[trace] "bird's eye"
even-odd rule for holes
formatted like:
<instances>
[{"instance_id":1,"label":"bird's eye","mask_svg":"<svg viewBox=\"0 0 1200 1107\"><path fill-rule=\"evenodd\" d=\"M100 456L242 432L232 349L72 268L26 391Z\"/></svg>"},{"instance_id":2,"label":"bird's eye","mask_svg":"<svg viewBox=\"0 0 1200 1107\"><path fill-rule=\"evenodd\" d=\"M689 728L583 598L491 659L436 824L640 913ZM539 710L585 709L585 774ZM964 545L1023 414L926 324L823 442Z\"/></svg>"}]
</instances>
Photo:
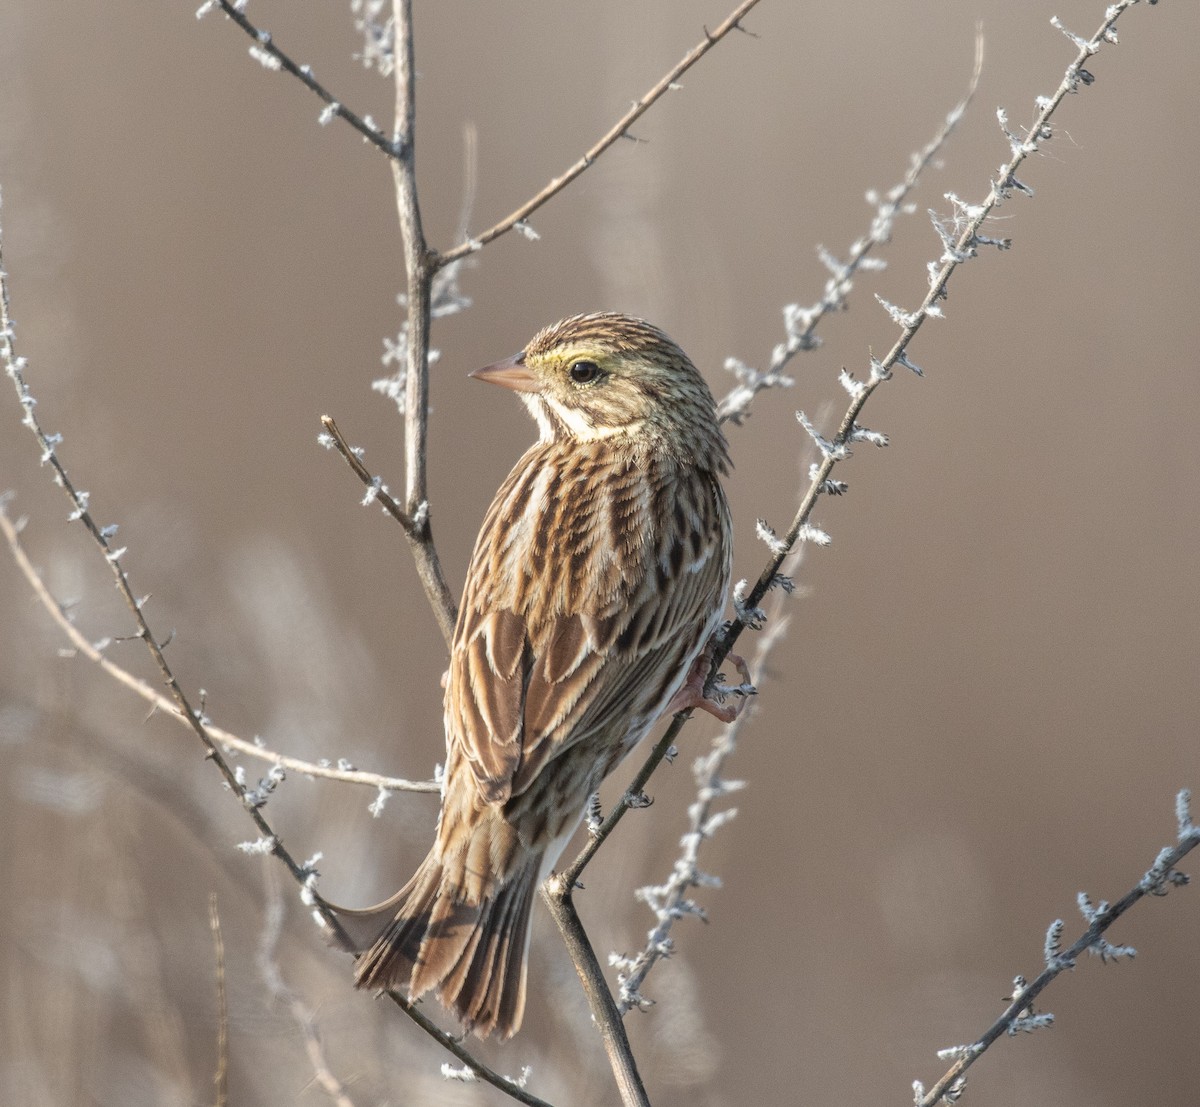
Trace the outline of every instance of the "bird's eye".
<instances>
[{"instance_id":1,"label":"bird's eye","mask_svg":"<svg viewBox=\"0 0 1200 1107\"><path fill-rule=\"evenodd\" d=\"M602 373L599 367L594 361L580 360L575 362L570 366L569 375L572 381L577 384L588 384L598 379Z\"/></svg>"}]
</instances>

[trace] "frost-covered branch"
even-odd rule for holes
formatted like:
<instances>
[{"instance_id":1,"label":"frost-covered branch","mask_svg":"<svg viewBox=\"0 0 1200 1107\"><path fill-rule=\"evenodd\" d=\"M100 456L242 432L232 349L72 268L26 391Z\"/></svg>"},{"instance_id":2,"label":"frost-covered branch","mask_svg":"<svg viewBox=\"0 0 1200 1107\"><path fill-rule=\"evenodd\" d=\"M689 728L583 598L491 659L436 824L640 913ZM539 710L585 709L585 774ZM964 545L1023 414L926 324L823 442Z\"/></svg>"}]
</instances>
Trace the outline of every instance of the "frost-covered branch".
<instances>
[{"instance_id":1,"label":"frost-covered branch","mask_svg":"<svg viewBox=\"0 0 1200 1107\"><path fill-rule=\"evenodd\" d=\"M809 487L792 522L754 586L746 585L738 607L739 614L722 642L726 651L753 621L746 613L753 613L776 582L783 560L798 541L812 540L811 516L822 495L844 495L847 486L831 476L836 465L849 457L855 444L887 445L887 436L860 423L862 411L875 390L890 377L898 364L920 375L921 369L909 358L908 347L927 318L942 316L941 302L946 298L949 281L960 265L976 256L981 246L1007 247L1008 241L983 235L982 227L996 207L1015 192L1032 193L1015 175L1027 157L1052 136L1050 120L1066 95L1095 79L1082 65L1106 43L1116 42L1115 25L1121 14L1140 0L1123 0L1107 8L1104 21L1091 39L1083 41L1053 96L1036 98L1036 120L1022 139L1009 136L1010 153L981 204L968 204L949 194L954 210L951 228L939 227L944 250L929 267L929 290L917 309L909 312L880 300L901 332L884 358L871 357L865 381L843 371L839 379L851 399L834 434L825 436L801 410L796 416L818 449L821 459L812 466Z\"/></svg>"},{"instance_id":2,"label":"frost-covered branch","mask_svg":"<svg viewBox=\"0 0 1200 1107\"><path fill-rule=\"evenodd\" d=\"M772 533L771 556L754 584L742 580L734 589L735 618L717 635L710 680L744 631L762 626L762 602L770 590L790 584L781 566L798 543L829 544L829 535L810 521L820 497L845 495L848 485L832 476L835 465L851 456L853 445L864 443L885 446L887 436L858 422L868 399L898 364L920 375L920 369L908 356L908 346L927 317L941 315L940 301L946 297L949 280L958 266L976 254L980 246L1007 247L1007 241L989 238L981 233L982 225L994 209L1015 190L1031 191L1016 178L1017 168L1051 135L1049 120L1066 95L1094 79L1082 64L1104 44L1117 41L1114 26L1122 13L1140 0L1123 0L1107 8L1104 21L1092 39L1083 41L1053 97L1037 97L1037 118L1026 139L1010 145L1010 155L981 205L965 205L951 194L955 209L955 229L938 260L931 267L929 291L919 307L911 313L884 303L902 333L883 360L871 357L868 377L864 382L843 371L839 379L851 399L834 434L824 436L802 411L796 416L818 450L819 460L811 466L809 483L789 528L782 536ZM648 780L676 742L688 716L676 715L628 786L562 875L569 887L575 883L629 809L640 806Z\"/></svg>"},{"instance_id":3,"label":"frost-covered branch","mask_svg":"<svg viewBox=\"0 0 1200 1107\"><path fill-rule=\"evenodd\" d=\"M675 949L671 933L676 921L687 917L706 918L705 910L690 897L693 888L720 887L721 879L700 869L700 849L718 830L736 817L737 809L729 806L713 811L716 802L746 786L744 781L723 778L722 774L740 739L742 728L753 713L745 709L717 735L708 754L695 760L693 771L697 786L697 798L688 808L688 829L680 840L681 853L664 883L640 888L635 896L649 907L657 920L640 952L633 956L610 954L608 963L618 970L618 1000L622 1014L650 1006L655 1002L642 994L641 987L657 962L672 955ZM760 687L771 650L782 638L788 624L778 608L767 630L759 639L750 670L752 684Z\"/></svg>"},{"instance_id":4,"label":"frost-covered branch","mask_svg":"<svg viewBox=\"0 0 1200 1107\"><path fill-rule=\"evenodd\" d=\"M938 131L924 148L911 155L909 168L903 179L881 196L873 190L867 193L867 201L875 210L868 233L852 242L844 260L838 260L821 246L817 252L830 274L820 298L811 305L788 304L783 308L785 340L774 347L766 370L758 370L733 357L727 359L725 368L734 374L739 382L718 403L718 414L721 422L741 423L749 413L753 400L760 391L775 387L789 387L794 382L784 371L797 352L818 349L822 343L815 330L826 316L845 309L857 272L884 269L887 262L871 255L877 248L889 242L897 217L916 210L908 199L928 167L938 156L974 98L982 71L983 57L983 39L981 31L976 37L974 67L966 94L947 115Z\"/></svg>"},{"instance_id":5,"label":"frost-covered branch","mask_svg":"<svg viewBox=\"0 0 1200 1107\"><path fill-rule=\"evenodd\" d=\"M1086 952L1107 961L1136 955L1133 947L1111 944L1104 936L1113 923L1145 896L1165 896L1170 889L1188 884L1188 877L1175 867L1200 841L1200 827L1193 823L1190 812L1191 793L1185 789L1176 796L1177 837L1175 846L1164 847L1143 877L1118 902L1093 905L1085 893L1080 893L1076 901L1087 928L1065 951L1060 947L1065 923L1058 919L1049 926L1043 946L1044 970L1030 983L1018 975L1008 1007L976 1042L940 1051L939 1057L955 1063L927 1092L919 1081L914 1083L915 1107L933 1107L940 1102L955 1103L965 1087L965 1072L1000 1036L1028 1032L1053 1024L1053 1014L1035 1012L1033 1002L1060 973L1075 967L1078 957Z\"/></svg>"},{"instance_id":6,"label":"frost-covered branch","mask_svg":"<svg viewBox=\"0 0 1200 1107\"><path fill-rule=\"evenodd\" d=\"M213 763L256 827L258 838L243 846L245 852L271 854L282 862L299 887L302 901L311 908L315 922L344 950L354 947L336 915L315 890L316 871L310 862L297 862L264 815L265 801L281 780L279 766L256 784L249 783L241 766L232 766L201 707L194 707L164 655L165 642L154 633L143 611L150 596L137 597L121 561L125 550L112 545L118 528L98 525L89 509L89 494L75 486L57 453L62 436L46 433L35 413L37 402L26 383L27 362L16 353L7 279L3 261L3 237L0 225L0 361L13 384L24 415L22 422L38 440L43 464L51 467L54 483L62 488L72 507L67 519L81 522L101 552L114 577L118 591L132 613L137 629L133 637L143 640L163 678L177 710L205 748L205 758ZM543 1101L483 1064L407 999L396 992L388 992L388 997L427 1033L484 1080L529 1107L550 1107Z\"/></svg>"},{"instance_id":7,"label":"frost-covered branch","mask_svg":"<svg viewBox=\"0 0 1200 1107\"><path fill-rule=\"evenodd\" d=\"M174 706L204 747L206 758L212 762L256 825L261 839L271 843L271 852L283 862L295 879L303 883L307 875L287 850L262 813L263 803L253 802L252 789L244 781L245 774L232 766L212 732L202 710L193 706L164 655L165 641L152 631L144 611L149 596L138 597L121 560L126 549L113 545L118 527L98 524L89 508L90 494L76 486L68 474L59 456L60 435L46 433L36 413L37 402L31 393L26 378L27 362L16 350L7 279L3 261L3 234L0 226L0 358L13 385L24 414L22 424L33 434L40 448L42 464L50 467L54 483L62 489L71 507L67 520L80 522L94 541L113 576L119 594L131 612L136 628L135 636L143 641L170 692Z\"/></svg>"}]
</instances>

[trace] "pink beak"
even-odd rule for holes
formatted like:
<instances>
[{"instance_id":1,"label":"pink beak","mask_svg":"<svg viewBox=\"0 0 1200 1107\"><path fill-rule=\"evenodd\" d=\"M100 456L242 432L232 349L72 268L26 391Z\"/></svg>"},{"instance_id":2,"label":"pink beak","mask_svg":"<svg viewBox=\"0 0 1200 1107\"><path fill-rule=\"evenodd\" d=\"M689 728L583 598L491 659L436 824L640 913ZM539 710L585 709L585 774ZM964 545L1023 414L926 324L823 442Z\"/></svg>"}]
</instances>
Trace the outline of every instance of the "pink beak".
<instances>
[{"instance_id":1,"label":"pink beak","mask_svg":"<svg viewBox=\"0 0 1200 1107\"><path fill-rule=\"evenodd\" d=\"M473 371L468 375L473 378L505 387L518 392L537 392L541 390L541 384L536 375L525 363L525 353L522 352L507 359Z\"/></svg>"}]
</instances>

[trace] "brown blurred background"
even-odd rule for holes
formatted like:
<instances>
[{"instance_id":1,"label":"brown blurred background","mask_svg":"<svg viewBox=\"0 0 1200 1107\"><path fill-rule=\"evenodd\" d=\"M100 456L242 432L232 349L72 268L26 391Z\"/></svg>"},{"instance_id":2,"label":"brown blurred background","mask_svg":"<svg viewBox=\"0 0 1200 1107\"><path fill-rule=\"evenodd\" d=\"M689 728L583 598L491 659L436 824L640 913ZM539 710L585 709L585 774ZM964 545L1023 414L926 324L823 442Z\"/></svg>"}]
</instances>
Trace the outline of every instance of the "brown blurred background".
<instances>
[{"instance_id":1,"label":"brown blurred background","mask_svg":"<svg viewBox=\"0 0 1200 1107\"><path fill-rule=\"evenodd\" d=\"M994 231L1015 240L956 276L944 321L926 327L911 351L928 375L897 377L867 409L892 448L861 448L842 472L851 493L818 513L834 544L808 556L791 622L729 775L747 779L740 816L703 854L725 887L702 894L712 922L677 926L679 953L646 984L658 1007L628 1019L656 1105L910 1101L910 1081L940 1075L935 1049L974 1039L1000 1010L1014 974L1039 971L1044 927L1059 915L1078 933L1075 892L1116 898L1173 838L1175 790L1197 785L1200 487L1197 279L1196 5L1165 2L1125 17L1119 46L1094 59L1095 84L1064 105L1057 137L1023 174L1039 195L1004 205ZM345 125L318 126L315 97L246 57L247 39L219 15L195 22L197 2L56 5L10 0L0 7L0 184L13 305L40 415L101 523L119 522L129 569L183 681L222 726L298 755L425 777L440 756L443 649L400 537L337 458L316 446L317 415L329 411L394 488L402 486L400 422L372 389L402 281L388 166ZM513 399L465 379L468 370L515 351L538 326L576 311L612 307L652 317L680 342L723 393L727 355L762 365L781 334L781 305L815 300L825 278L813 245L841 252L870 222L863 190L893 184L967 84L976 21L986 31L987 60L978 101L917 198L922 211L950 191L978 200L1007 151L993 111L1027 122L1035 94L1052 92L1072 52L1048 16L1090 35L1104 8L1097 0L794 4L769 0L662 104L570 190L533 218L540 242L508 235L463 274L472 310L436 324L430 459L435 530L454 590L493 489L535 432ZM80 661L57 657L61 641L6 554L0 558L0 879L0 1101L30 1105L210 1102L217 1024L207 897L218 893L226 941L233 1103L323 1103L290 1008L265 988L256 958L273 895L287 904L279 970L317 1014L330 1065L355 1103L500 1103L498 1093L441 1083L442 1054L402 1017L348 988L349 963L323 948L290 886L233 847L254 832L188 737ZM420 178L430 241L450 244L464 191L464 131L479 134L473 231L489 225L563 169L726 11L719 3L440 3L417 4ZM1192 1107L1200 1098L1200 898L1185 889L1139 907L1112 935L1139 948L1135 963L1084 963L1048 993L1055 1028L997 1046L973 1071L967 1103ZM894 329L872 294L913 307L938 244L922 214L899 224L887 271L859 282L850 312L823 325L824 348L795 362L796 389L762 397L747 428L732 430L739 575L756 576L765 556L753 520L791 518L805 444L792 413L844 402L835 373L892 344ZM391 893L424 852L436 808L430 798L394 798L377 822L364 790L290 779L267 811L298 857L322 850L322 890L361 904ZM0 402L0 488L14 488L30 552L90 637L129 633L105 569L48 479L12 398ZM565 953L539 908L527 1031L482 1053L506 1073L533 1063L532 1089L562 1105L615 1100ZM654 779L655 806L631 819L591 872L580 904L600 952L637 949L653 920L631 891L668 873L692 791L689 764L714 731L693 723L678 762ZM351 106L390 120L391 86L360 66L348 4L255 1L250 12ZM110 655L149 676L136 643Z\"/></svg>"}]
</instances>

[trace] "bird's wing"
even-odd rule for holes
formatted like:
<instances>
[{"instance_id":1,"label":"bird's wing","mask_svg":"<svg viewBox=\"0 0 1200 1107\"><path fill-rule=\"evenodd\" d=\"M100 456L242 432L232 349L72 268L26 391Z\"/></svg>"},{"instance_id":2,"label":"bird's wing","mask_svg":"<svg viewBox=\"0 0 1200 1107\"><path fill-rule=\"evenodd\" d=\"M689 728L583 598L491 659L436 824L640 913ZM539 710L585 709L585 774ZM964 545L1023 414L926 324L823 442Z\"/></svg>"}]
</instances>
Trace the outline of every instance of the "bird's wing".
<instances>
[{"instance_id":1,"label":"bird's wing","mask_svg":"<svg viewBox=\"0 0 1200 1107\"><path fill-rule=\"evenodd\" d=\"M716 624L728 582L728 525L719 489L708 481L692 498L698 510L674 511L663 502L651 533L658 537L644 545L639 556L623 564L618 595L607 597L602 606L588 603L585 589L578 610L540 616L495 604L504 597L489 589L468 587L456 635L446 699L447 738L459 746L474 771L483 799L499 803L525 790L549 757L615 723L627 730L647 726L683 680L686 668ZM564 560L530 558L520 571L535 579L554 575L546 568ZM494 510L485 522L469 579L479 579L475 569L490 526L495 527ZM534 590L562 587L562 579L527 580Z\"/></svg>"}]
</instances>

